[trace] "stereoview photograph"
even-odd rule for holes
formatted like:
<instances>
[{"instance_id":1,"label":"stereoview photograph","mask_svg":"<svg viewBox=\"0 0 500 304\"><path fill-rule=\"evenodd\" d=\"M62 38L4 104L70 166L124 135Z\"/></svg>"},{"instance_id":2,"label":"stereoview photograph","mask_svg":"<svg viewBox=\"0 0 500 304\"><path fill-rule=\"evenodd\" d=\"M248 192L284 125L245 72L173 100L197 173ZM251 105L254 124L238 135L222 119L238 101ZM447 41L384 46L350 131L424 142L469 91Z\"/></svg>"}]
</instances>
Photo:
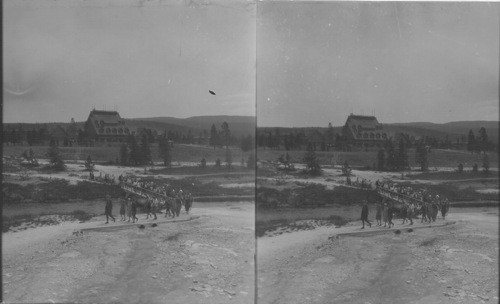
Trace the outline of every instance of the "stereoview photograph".
<instances>
[{"instance_id":1,"label":"stereoview photograph","mask_svg":"<svg viewBox=\"0 0 500 304\"><path fill-rule=\"evenodd\" d=\"M15 1L3 1L3 86L2 279L3 303L254 303L255 208L254 203L255 157L254 150L255 118L255 4L250 2L158 1L57 0Z\"/></svg>"},{"instance_id":2,"label":"stereoview photograph","mask_svg":"<svg viewBox=\"0 0 500 304\"><path fill-rule=\"evenodd\" d=\"M258 303L337 303L341 304L410 303L479 303L498 302L498 219L499 3L371 2L262 2L257 7L257 181L256 214Z\"/></svg>"}]
</instances>

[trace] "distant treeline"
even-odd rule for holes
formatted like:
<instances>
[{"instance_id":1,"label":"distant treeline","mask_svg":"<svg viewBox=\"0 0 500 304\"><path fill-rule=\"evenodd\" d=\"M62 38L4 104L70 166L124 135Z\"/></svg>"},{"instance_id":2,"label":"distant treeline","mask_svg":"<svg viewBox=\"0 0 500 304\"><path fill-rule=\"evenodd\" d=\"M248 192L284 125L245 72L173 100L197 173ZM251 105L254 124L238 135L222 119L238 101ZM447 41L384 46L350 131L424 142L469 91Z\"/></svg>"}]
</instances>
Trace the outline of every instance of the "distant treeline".
<instances>
[{"instance_id":1,"label":"distant treeline","mask_svg":"<svg viewBox=\"0 0 500 304\"><path fill-rule=\"evenodd\" d=\"M39 123L35 124L19 123L4 124L2 138L4 144L11 145L48 146L52 140L59 146L91 146L95 144L85 131L83 122L73 122L69 123ZM250 130L247 135L234 135L228 132L224 137L224 142L221 141L222 136L218 133L215 140L212 139L213 135L210 130L204 129L197 132L188 128L176 126L173 130L165 128L161 130L146 128L138 128L134 135L140 141L145 135L150 144L159 143L161 139L168 139L175 143L190 144L201 144L219 146L228 145L237 146L242 145L246 151L248 145L253 145L254 140Z\"/></svg>"},{"instance_id":2,"label":"distant treeline","mask_svg":"<svg viewBox=\"0 0 500 304\"><path fill-rule=\"evenodd\" d=\"M326 128L316 127L301 128L265 127L257 128L256 138L258 147L266 149L283 150L305 150L312 145L313 150L322 151L350 151L353 140L343 136L341 131L342 127L334 127L330 126ZM498 151L498 143L490 138L485 127L481 127L476 130L470 129L468 134L446 133L438 131L405 126L391 126L383 126L393 134L387 139L397 144L402 140L407 148L414 148L418 145L423 145L431 148L468 150L473 152L490 151ZM373 146L377 148L383 148L387 146L387 143L382 141Z\"/></svg>"}]
</instances>

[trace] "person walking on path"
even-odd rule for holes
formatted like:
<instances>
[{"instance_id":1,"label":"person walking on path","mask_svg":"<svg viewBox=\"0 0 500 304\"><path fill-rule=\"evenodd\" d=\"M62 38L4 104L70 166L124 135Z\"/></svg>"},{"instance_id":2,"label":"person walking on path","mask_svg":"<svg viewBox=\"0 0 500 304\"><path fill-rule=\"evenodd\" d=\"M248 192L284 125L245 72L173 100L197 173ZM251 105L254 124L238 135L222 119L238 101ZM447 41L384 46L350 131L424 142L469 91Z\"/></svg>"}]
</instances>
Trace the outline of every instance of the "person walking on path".
<instances>
[{"instance_id":1,"label":"person walking on path","mask_svg":"<svg viewBox=\"0 0 500 304\"><path fill-rule=\"evenodd\" d=\"M385 228L388 222L388 207L387 203L383 203L382 212L382 219L384 223L384 226Z\"/></svg>"},{"instance_id":2,"label":"person walking on path","mask_svg":"<svg viewBox=\"0 0 500 304\"><path fill-rule=\"evenodd\" d=\"M364 229L365 224L365 220L369 226L370 227L371 227L371 223L369 222L368 217L369 211L368 206L366 202L364 202L362 209L361 215L362 225L363 225L361 229Z\"/></svg>"},{"instance_id":3,"label":"person walking on path","mask_svg":"<svg viewBox=\"0 0 500 304\"><path fill-rule=\"evenodd\" d=\"M131 209L130 214L131 218L132 216L133 223L134 223L139 220L138 219L136 216L137 210L137 203L134 199L134 201L132 201L130 211Z\"/></svg>"},{"instance_id":4,"label":"person walking on path","mask_svg":"<svg viewBox=\"0 0 500 304\"><path fill-rule=\"evenodd\" d=\"M394 224L392 221L394 214L394 208L392 203L390 203L388 207L388 213L387 218L389 226L390 229L391 227L395 225Z\"/></svg>"},{"instance_id":5,"label":"person walking on path","mask_svg":"<svg viewBox=\"0 0 500 304\"><path fill-rule=\"evenodd\" d=\"M381 226L382 212L382 205L383 204L379 203L378 202L376 212L376 216L377 226Z\"/></svg>"},{"instance_id":6,"label":"person walking on path","mask_svg":"<svg viewBox=\"0 0 500 304\"><path fill-rule=\"evenodd\" d=\"M110 195L106 195L106 203L105 210L106 220L106 224L108 224L109 217L111 217L115 223L115 219L112 214L112 203Z\"/></svg>"},{"instance_id":7,"label":"person walking on path","mask_svg":"<svg viewBox=\"0 0 500 304\"><path fill-rule=\"evenodd\" d=\"M120 201L120 211L121 221L125 221L126 219L126 215L125 217L126 211L126 198Z\"/></svg>"}]
</instances>

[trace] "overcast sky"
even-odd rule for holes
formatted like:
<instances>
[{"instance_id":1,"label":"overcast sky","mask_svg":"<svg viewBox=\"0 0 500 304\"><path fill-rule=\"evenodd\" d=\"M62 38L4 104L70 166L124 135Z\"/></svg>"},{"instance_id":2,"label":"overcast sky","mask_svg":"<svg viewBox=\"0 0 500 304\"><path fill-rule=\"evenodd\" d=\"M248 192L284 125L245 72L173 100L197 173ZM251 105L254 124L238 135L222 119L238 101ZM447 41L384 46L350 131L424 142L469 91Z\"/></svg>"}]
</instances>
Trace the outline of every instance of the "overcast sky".
<instances>
[{"instance_id":1,"label":"overcast sky","mask_svg":"<svg viewBox=\"0 0 500 304\"><path fill-rule=\"evenodd\" d=\"M381 123L425 121L440 123L461 120L498 120L499 110L499 3L372 2L303 3L293 2L277 2L273 3L259 3L257 10L257 122L259 126L312 126L343 125L349 113L370 115L374 112Z\"/></svg>"},{"instance_id":2,"label":"overcast sky","mask_svg":"<svg viewBox=\"0 0 500 304\"><path fill-rule=\"evenodd\" d=\"M201 115L255 115L255 80L256 6L252 1L160 0L137 1L127 0L22 0L4 0L3 21L4 122L69 122L72 117L79 121L85 120L92 108L112 110L117 109L125 118L163 116L185 117ZM210 95L208 90L213 90L217 95Z\"/></svg>"}]
</instances>

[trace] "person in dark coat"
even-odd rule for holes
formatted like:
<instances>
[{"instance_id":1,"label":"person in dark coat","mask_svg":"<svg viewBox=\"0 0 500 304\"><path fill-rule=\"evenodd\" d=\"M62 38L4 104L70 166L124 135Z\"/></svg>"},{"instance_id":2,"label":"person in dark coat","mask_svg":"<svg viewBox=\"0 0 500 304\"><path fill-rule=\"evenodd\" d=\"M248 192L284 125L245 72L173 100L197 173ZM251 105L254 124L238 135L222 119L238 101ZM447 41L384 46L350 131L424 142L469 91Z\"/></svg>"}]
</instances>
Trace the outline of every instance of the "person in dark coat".
<instances>
[{"instance_id":1,"label":"person in dark coat","mask_svg":"<svg viewBox=\"0 0 500 304\"><path fill-rule=\"evenodd\" d=\"M445 219L445 217L449 209L449 202L447 198L442 204L441 206L441 210L442 218Z\"/></svg>"},{"instance_id":2,"label":"person in dark coat","mask_svg":"<svg viewBox=\"0 0 500 304\"><path fill-rule=\"evenodd\" d=\"M111 217L115 223L115 219L112 214L112 201L110 195L106 195L106 203L105 210L106 220L106 224L108 224L109 217Z\"/></svg>"},{"instance_id":3,"label":"person in dark coat","mask_svg":"<svg viewBox=\"0 0 500 304\"><path fill-rule=\"evenodd\" d=\"M133 222L134 223L139 220L138 219L136 216L137 210L137 203L134 199L134 201L132 201L130 214L132 218Z\"/></svg>"},{"instance_id":4,"label":"person in dark coat","mask_svg":"<svg viewBox=\"0 0 500 304\"><path fill-rule=\"evenodd\" d=\"M394 224L392 221L394 215L395 209L392 203L390 203L388 208L387 217L389 228L392 228L390 227L395 225Z\"/></svg>"},{"instance_id":5,"label":"person in dark coat","mask_svg":"<svg viewBox=\"0 0 500 304\"><path fill-rule=\"evenodd\" d=\"M128 221L129 223L132 216L131 213L132 201L130 195L128 198L127 196L126 203L126 216L128 219Z\"/></svg>"},{"instance_id":6,"label":"person in dark coat","mask_svg":"<svg viewBox=\"0 0 500 304\"><path fill-rule=\"evenodd\" d=\"M362 225L363 225L361 229L364 229L365 222L365 220L370 227L371 227L371 223L369 222L368 217L369 211L368 206L366 202L364 202L362 209L361 215Z\"/></svg>"},{"instance_id":7,"label":"person in dark coat","mask_svg":"<svg viewBox=\"0 0 500 304\"><path fill-rule=\"evenodd\" d=\"M386 227L388 222L388 206L387 202L384 202L382 208L382 219L384 223L384 227Z\"/></svg>"},{"instance_id":8,"label":"person in dark coat","mask_svg":"<svg viewBox=\"0 0 500 304\"><path fill-rule=\"evenodd\" d=\"M121 221L125 221L126 219L126 215L125 217L126 211L126 200L127 198L120 200L120 211Z\"/></svg>"},{"instance_id":9,"label":"person in dark coat","mask_svg":"<svg viewBox=\"0 0 500 304\"><path fill-rule=\"evenodd\" d=\"M382 214L382 205L383 204L379 203L378 202L376 212L376 216L377 226L381 226Z\"/></svg>"}]
</instances>

